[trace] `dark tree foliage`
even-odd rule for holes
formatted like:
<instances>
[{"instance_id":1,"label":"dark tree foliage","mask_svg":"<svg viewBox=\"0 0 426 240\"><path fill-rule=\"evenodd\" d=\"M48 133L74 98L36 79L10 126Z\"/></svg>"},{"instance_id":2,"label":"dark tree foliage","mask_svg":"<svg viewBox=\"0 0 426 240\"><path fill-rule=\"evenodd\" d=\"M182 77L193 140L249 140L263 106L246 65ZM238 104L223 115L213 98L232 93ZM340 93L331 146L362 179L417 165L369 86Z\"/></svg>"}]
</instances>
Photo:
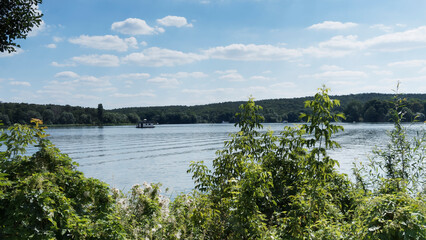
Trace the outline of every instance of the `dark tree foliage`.
<instances>
[{"instance_id":1,"label":"dark tree foliage","mask_svg":"<svg viewBox=\"0 0 426 240\"><path fill-rule=\"evenodd\" d=\"M98 104L97 113L98 121L102 124L104 120L104 111L103 106L102 104Z\"/></svg>"},{"instance_id":2,"label":"dark tree foliage","mask_svg":"<svg viewBox=\"0 0 426 240\"><path fill-rule=\"evenodd\" d=\"M362 112L363 106L359 101L352 101L345 107L344 112L344 113L348 122L359 122L361 119Z\"/></svg>"},{"instance_id":3,"label":"dark tree foliage","mask_svg":"<svg viewBox=\"0 0 426 240\"><path fill-rule=\"evenodd\" d=\"M8 116L9 115L5 114L0 113L0 123L2 123L6 125L10 125L10 121Z\"/></svg>"},{"instance_id":4,"label":"dark tree foliage","mask_svg":"<svg viewBox=\"0 0 426 240\"><path fill-rule=\"evenodd\" d=\"M98 104L98 108L86 108L67 105L66 106L54 105L43 105L20 103L0 103L0 113L8 117L9 121L4 121L5 126L16 123L27 124L32 117L42 119L47 125L58 124L69 124L61 118L63 112L73 113L74 119L74 124L96 125L101 124L134 124L143 119L147 119L153 122L163 124L219 123L227 122L234 123L238 121L234 114L238 109L242 102L228 102L212 104L192 106L135 107L131 108L124 108L109 110L105 110L102 104ZM388 94L362 94L339 96L333 96L334 99L340 100L342 106L338 106L332 111L337 112L344 112L346 116L345 122L387 122L391 121L391 116L389 112L393 105L392 100L392 95ZM299 117L301 113L310 113L308 109L304 108L304 102L313 98L307 98L280 99L264 100L258 101L264 107L260 114L265 118L265 122L272 123L279 123L284 121L291 122L301 122ZM425 114L426 94L404 94L402 99L408 99L404 104L407 113L404 117L403 121L407 122L415 119L418 121L426 121Z\"/></svg>"},{"instance_id":5,"label":"dark tree foliage","mask_svg":"<svg viewBox=\"0 0 426 240\"><path fill-rule=\"evenodd\" d=\"M44 110L42 114L42 118L45 123L51 125L49 124L53 124L54 120L55 120L54 117L55 116L53 111L49 109L45 109L47 110Z\"/></svg>"},{"instance_id":6,"label":"dark tree foliage","mask_svg":"<svg viewBox=\"0 0 426 240\"><path fill-rule=\"evenodd\" d=\"M59 120L60 123L63 124L73 124L75 123L75 119L74 115L70 112L63 112L60 117Z\"/></svg>"},{"instance_id":7,"label":"dark tree foliage","mask_svg":"<svg viewBox=\"0 0 426 240\"><path fill-rule=\"evenodd\" d=\"M42 3L42 0L0 0L0 52L6 52L10 53L16 51L16 47L20 47L21 46L14 41L17 39L25 39L30 31L35 27L39 26L41 22L41 18L43 14L37 10L37 6Z\"/></svg>"}]
</instances>

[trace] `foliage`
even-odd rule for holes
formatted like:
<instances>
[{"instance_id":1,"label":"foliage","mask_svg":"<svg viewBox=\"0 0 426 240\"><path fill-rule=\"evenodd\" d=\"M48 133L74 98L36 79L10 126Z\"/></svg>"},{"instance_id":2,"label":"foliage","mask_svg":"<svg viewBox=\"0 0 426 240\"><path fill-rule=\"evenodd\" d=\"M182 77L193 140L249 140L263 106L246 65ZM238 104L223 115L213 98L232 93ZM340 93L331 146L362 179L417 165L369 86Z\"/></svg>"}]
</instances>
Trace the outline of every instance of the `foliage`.
<instances>
[{"instance_id":1,"label":"foliage","mask_svg":"<svg viewBox=\"0 0 426 240\"><path fill-rule=\"evenodd\" d=\"M25 39L30 31L35 27L40 26L42 16L41 12L37 10L37 6L42 3L42 0L2 0L0 7L0 52L4 52L7 51L8 53L17 52L15 48L21 46L14 41L17 39Z\"/></svg>"},{"instance_id":2,"label":"foliage","mask_svg":"<svg viewBox=\"0 0 426 240\"><path fill-rule=\"evenodd\" d=\"M85 178L83 174L75 169L76 165L67 155L63 154L48 141L43 127L40 128L41 120L33 119L34 126L20 125L14 125L0 135L0 146L5 146L5 151L0 152L1 187L0 200L0 239L124 239L124 232L115 214L114 201L110 195L108 186L97 179ZM38 149L31 157L26 152L26 147L34 146Z\"/></svg>"},{"instance_id":3,"label":"foliage","mask_svg":"<svg viewBox=\"0 0 426 240\"><path fill-rule=\"evenodd\" d=\"M35 117L43 120L43 122L49 125L56 124L61 124L61 116L63 112L68 112L73 114L74 118L74 124L99 125L100 123L113 124L123 124L136 123L142 119L147 119L153 122L164 124L210 123L216 123L229 122L234 123L238 121L235 116L239 106L244 102L229 102L196 106L175 106L153 107L123 108L119 109L107 110L103 108L102 104L98 104L98 108L88 108L54 105L43 105L19 103L0 103L0 117L7 126L16 123L27 124L31 118ZM342 106L337 106L333 111L343 111L347 117L341 121L351 122L371 122L390 121L390 111L393 106L391 94L357 94L355 95L335 96L332 98L340 100ZM312 96L304 98L282 99L263 100L256 102L263 106L263 110L258 113L264 117L265 122L300 122L300 113L310 113L311 110L304 108L304 102L308 100L312 100ZM403 121L408 122L415 118L420 121L425 121L426 110L423 105L426 105L426 94L404 94L404 98L408 97L413 98L405 104L406 110L410 110Z\"/></svg>"},{"instance_id":4,"label":"foliage","mask_svg":"<svg viewBox=\"0 0 426 240\"><path fill-rule=\"evenodd\" d=\"M102 104L98 104L97 111L97 117L100 125L102 125L102 124L104 121L104 109Z\"/></svg>"},{"instance_id":5,"label":"foliage","mask_svg":"<svg viewBox=\"0 0 426 240\"><path fill-rule=\"evenodd\" d=\"M377 148L373 151L373 155L365 165L355 166L354 170L357 180L357 184L362 196L360 196L361 202L355 212L356 217L355 221L358 225L357 231L360 238L373 239L424 239L426 236L426 224L425 183L426 135L425 131L420 132L412 139L406 139L406 128L401 124L406 114L404 105L405 99L400 98L397 93L394 100L394 107L390 112L390 116L394 123L394 127L392 131L388 133L390 140L386 147L382 149Z\"/></svg>"},{"instance_id":6,"label":"foliage","mask_svg":"<svg viewBox=\"0 0 426 240\"><path fill-rule=\"evenodd\" d=\"M354 223L352 227L355 228L354 235L355 239L426 239L426 234L425 226L426 220L425 214L426 212L426 205L424 201L426 199L419 197L412 197L403 191L401 192L387 193L374 195L363 198L355 212Z\"/></svg>"},{"instance_id":7,"label":"foliage","mask_svg":"<svg viewBox=\"0 0 426 240\"><path fill-rule=\"evenodd\" d=\"M331 123L337 121L343 115L332 113L332 108L338 105L338 101L329 98L327 89L322 88L312 101L306 101L306 107L310 109L313 114L302 114L307 123L299 127L286 127L280 136L275 136L270 130L263 134L255 130L262 127L261 123L263 119L259 112L261 108L255 105L251 98L247 104L240 106L241 113L237 114L239 121L236 125L242 129L237 133L232 135L232 140L225 142L225 149L218 152L218 157L213 162L213 171L208 170L203 163L193 163L190 170L193 174L197 189L204 193L211 202L211 206L216 214L212 215L214 226L208 226L209 230L215 230L212 238L223 239L272 238L279 236L286 238L304 238L323 230L323 227L332 224L343 224L343 218L347 215L353 201L350 196L351 185L344 175L338 174L334 168L337 162L327 155L327 150L339 146L332 139L332 135L343 128Z\"/></svg>"}]
</instances>

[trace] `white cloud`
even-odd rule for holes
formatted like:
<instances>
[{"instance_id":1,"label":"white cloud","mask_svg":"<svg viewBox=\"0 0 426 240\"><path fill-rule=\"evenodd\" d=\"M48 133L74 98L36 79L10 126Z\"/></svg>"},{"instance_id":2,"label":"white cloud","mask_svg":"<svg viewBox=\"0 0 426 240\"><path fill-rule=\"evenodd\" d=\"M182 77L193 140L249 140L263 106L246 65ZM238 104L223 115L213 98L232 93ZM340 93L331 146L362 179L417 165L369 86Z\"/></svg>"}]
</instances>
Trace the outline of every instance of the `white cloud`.
<instances>
[{"instance_id":1,"label":"white cloud","mask_svg":"<svg viewBox=\"0 0 426 240\"><path fill-rule=\"evenodd\" d=\"M334 81L330 81L326 84L329 84L333 86L338 86L347 88L348 87L359 85L359 83L354 81L348 81L332 80Z\"/></svg>"},{"instance_id":2,"label":"white cloud","mask_svg":"<svg viewBox=\"0 0 426 240\"><path fill-rule=\"evenodd\" d=\"M209 49L204 51L205 55L211 58L216 59L236 60L243 61L263 61L284 60L288 60L296 58L302 55L300 51L292 49L288 49L283 47L278 47L270 45L260 45L250 44L246 45L242 44L233 44L226 46L221 46Z\"/></svg>"},{"instance_id":3,"label":"white cloud","mask_svg":"<svg viewBox=\"0 0 426 240\"><path fill-rule=\"evenodd\" d=\"M358 26L358 24L352 22L348 22L344 23L335 21L324 21L324 22L312 25L309 27L308 28L308 29L321 30L341 30L351 28Z\"/></svg>"},{"instance_id":4,"label":"white cloud","mask_svg":"<svg viewBox=\"0 0 426 240\"><path fill-rule=\"evenodd\" d=\"M376 24L369 27L372 29L375 29L385 32L389 33L394 31L395 28L403 28L407 26L404 24L395 24L394 26L381 24Z\"/></svg>"},{"instance_id":5,"label":"white cloud","mask_svg":"<svg viewBox=\"0 0 426 240\"><path fill-rule=\"evenodd\" d=\"M367 77L367 74L363 72L359 71L327 71L325 72L308 75L300 75L299 78L308 78L319 79L338 78L363 78Z\"/></svg>"},{"instance_id":6,"label":"white cloud","mask_svg":"<svg viewBox=\"0 0 426 240\"><path fill-rule=\"evenodd\" d=\"M393 72L392 71L384 70L377 70L372 72L376 75L383 76L388 76L393 75Z\"/></svg>"},{"instance_id":7,"label":"white cloud","mask_svg":"<svg viewBox=\"0 0 426 240\"><path fill-rule=\"evenodd\" d=\"M208 75L202 72L178 72L173 74L167 73L160 74L160 76L166 77L177 78L204 78L208 77Z\"/></svg>"},{"instance_id":8,"label":"white cloud","mask_svg":"<svg viewBox=\"0 0 426 240\"><path fill-rule=\"evenodd\" d=\"M393 67L421 67L426 65L426 60L425 60L415 59L417 60L413 60L401 61L389 63L388 66Z\"/></svg>"},{"instance_id":9,"label":"white cloud","mask_svg":"<svg viewBox=\"0 0 426 240\"><path fill-rule=\"evenodd\" d=\"M115 67L120 65L120 61L118 57L117 56L104 54L105 55L86 55L75 57L72 58L73 61L80 64L93 66L110 67Z\"/></svg>"},{"instance_id":10,"label":"white cloud","mask_svg":"<svg viewBox=\"0 0 426 240\"><path fill-rule=\"evenodd\" d=\"M379 69L379 66L375 65L365 65L363 66L369 69Z\"/></svg>"},{"instance_id":11,"label":"white cloud","mask_svg":"<svg viewBox=\"0 0 426 240\"><path fill-rule=\"evenodd\" d=\"M22 81L13 81L9 82L10 85L21 86L30 87L31 85L31 83L30 82Z\"/></svg>"},{"instance_id":12,"label":"white cloud","mask_svg":"<svg viewBox=\"0 0 426 240\"><path fill-rule=\"evenodd\" d=\"M100 87L101 86L111 86L111 83L107 80L102 79L94 76L81 76L78 80L79 83L88 85Z\"/></svg>"},{"instance_id":13,"label":"white cloud","mask_svg":"<svg viewBox=\"0 0 426 240\"><path fill-rule=\"evenodd\" d=\"M170 27L172 26L180 28L181 27L193 27L193 25L188 23L185 17L175 16L167 16L161 19L157 19L157 23L160 25L168 27Z\"/></svg>"},{"instance_id":14,"label":"white cloud","mask_svg":"<svg viewBox=\"0 0 426 240\"><path fill-rule=\"evenodd\" d=\"M65 72L60 72L55 75L55 78L61 79L66 81L53 80L55 81L49 81L48 85L44 86L40 93L45 93L57 95L72 94L74 97L76 94L80 94L85 91L99 92L112 91L116 90L112 85L109 80L103 77L100 78L95 76L85 75L82 76L74 72L68 71L63 71Z\"/></svg>"},{"instance_id":15,"label":"white cloud","mask_svg":"<svg viewBox=\"0 0 426 240\"><path fill-rule=\"evenodd\" d=\"M146 73L129 73L127 74L122 74L118 76L118 78L123 79L133 79L135 80L149 78L150 76L150 74Z\"/></svg>"},{"instance_id":16,"label":"white cloud","mask_svg":"<svg viewBox=\"0 0 426 240\"><path fill-rule=\"evenodd\" d=\"M232 73L237 73L238 71L234 69L229 69L231 70L224 70L226 71L218 70L214 72L217 74L222 74L220 75Z\"/></svg>"},{"instance_id":17,"label":"white cloud","mask_svg":"<svg viewBox=\"0 0 426 240\"><path fill-rule=\"evenodd\" d=\"M377 24L370 26L371 29L375 29L386 32L391 32L393 31L393 27L392 26L388 26L383 24Z\"/></svg>"},{"instance_id":18,"label":"white cloud","mask_svg":"<svg viewBox=\"0 0 426 240\"><path fill-rule=\"evenodd\" d=\"M239 74L237 70L229 70L225 71L216 71L216 73L223 75L218 78L221 79L233 82L238 82L245 81L244 77L240 74Z\"/></svg>"},{"instance_id":19,"label":"white cloud","mask_svg":"<svg viewBox=\"0 0 426 240\"><path fill-rule=\"evenodd\" d=\"M10 57L20 54L24 52L25 51L19 48L15 48L16 50L15 52L9 53L7 51L3 52L0 52L0 58L5 57Z\"/></svg>"},{"instance_id":20,"label":"white cloud","mask_svg":"<svg viewBox=\"0 0 426 240\"><path fill-rule=\"evenodd\" d=\"M75 94L74 93L73 98L77 99L92 100L98 100L102 98L99 97L91 95L79 94Z\"/></svg>"},{"instance_id":21,"label":"white cloud","mask_svg":"<svg viewBox=\"0 0 426 240\"><path fill-rule=\"evenodd\" d=\"M417 28L408 30L401 32L390 33L378 36L367 40L362 43L367 47L373 48L384 51L400 51L413 49L421 47L426 47L426 26L422 26Z\"/></svg>"},{"instance_id":22,"label":"white cloud","mask_svg":"<svg viewBox=\"0 0 426 240\"><path fill-rule=\"evenodd\" d=\"M309 47L305 49L302 49L303 54L309 55L320 58L330 57L333 58L337 58L346 56L354 52L353 50L349 50L345 49L346 50L338 49L333 49L317 47Z\"/></svg>"},{"instance_id":23,"label":"white cloud","mask_svg":"<svg viewBox=\"0 0 426 240\"><path fill-rule=\"evenodd\" d=\"M311 64L308 64L300 63L296 66L306 68L311 67Z\"/></svg>"},{"instance_id":24,"label":"white cloud","mask_svg":"<svg viewBox=\"0 0 426 240\"><path fill-rule=\"evenodd\" d=\"M55 78L77 78L81 77L76 73L71 71L62 71L64 72L60 72L56 74L55 73Z\"/></svg>"},{"instance_id":25,"label":"white cloud","mask_svg":"<svg viewBox=\"0 0 426 240\"><path fill-rule=\"evenodd\" d=\"M81 35L81 36L77 38L73 38L68 41L71 43L86 47L91 48L103 50L112 50L121 52L125 52L130 48L138 48L137 40L133 37L122 39L116 35L94 36Z\"/></svg>"},{"instance_id":26,"label":"white cloud","mask_svg":"<svg viewBox=\"0 0 426 240\"><path fill-rule=\"evenodd\" d=\"M338 66L334 65L322 65L320 68L320 70L325 71L337 71L342 70L342 68Z\"/></svg>"},{"instance_id":27,"label":"white cloud","mask_svg":"<svg viewBox=\"0 0 426 240\"><path fill-rule=\"evenodd\" d=\"M277 89L288 88L292 88L296 86L296 84L292 82L279 82L281 83L277 83L269 86L273 89Z\"/></svg>"},{"instance_id":28,"label":"white cloud","mask_svg":"<svg viewBox=\"0 0 426 240\"><path fill-rule=\"evenodd\" d=\"M51 65L55 67L69 67L76 66L76 64L74 63L63 63L63 64L56 62L52 62Z\"/></svg>"},{"instance_id":29,"label":"white cloud","mask_svg":"<svg viewBox=\"0 0 426 240\"><path fill-rule=\"evenodd\" d=\"M30 37L34 37L41 33L42 32L46 29L46 25L44 21L41 21L41 22L39 26L34 28L29 32L27 36Z\"/></svg>"},{"instance_id":30,"label":"white cloud","mask_svg":"<svg viewBox=\"0 0 426 240\"><path fill-rule=\"evenodd\" d=\"M157 77L154 78L148 79L147 82L158 84L163 88L171 88L175 87L181 83L175 78Z\"/></svg>"},{"instance_id":31,"label":"white cloud","mask_svg":"<svg viewBox=\"0 0 426 240\"><path fill-rule=\"evenodd\" d=\"M123 34L136 35L150 35L164 32L164 29L160 28L154 28L149 26L144 20L135 18L129 18L127 19L119 22L115 22L111 25L111 29L118 32Z\"/></svg>"},{"instance_id":32,"label":"white cloud","mask_svg":"<svg viewBox=\"0 0 426 240\"><path fill-rule=\"evenodd\" d=\"M344 36L338 35L340 36L335 36L330 39L330 40L319 43L318 46L321 48L332 48L335 50L341 49L342 50L351 50L362 49L366 47L364 43L360 41L357 40L359 36L353 35Z\"/></svg>"},{"instance_id":33,"label":"white cloud","mask_svg":"<svg viewBox=\"0 0 426 240\"><path fill-rule=\"evenodd\" d=\"M320 43L316 46L312 46L301 50L304 54L312 55L316 57L343 57L360 50L364 50L369 49L379 51L391 52L409 50L422 47L422 48L426 47L426 26L422 26L417 28L405 31L385 34L362 41L358 40L358 36L354 35L342 36L341 35L332 37L331 39Z\"/></svg>"},{"instance_id":34,"label":"white cloud","mask_svg":"<svg viewBox=\"0 0 426 240\"><path fill-rule=\"evenodd\" d=\"M94 92L113 92L117 91L117 88L113 87L103 87L99 88L95 88L91 90Z\"/></svg>"},{"instance_id":35,"label":"white cloud","mask_svg":"<svg viewBox=\"0 0 426 240\"><path fill-rule=\"evenodd\" d=\"M146 91L148 92L142 92L134 94L130 94L126 93L127 94L121 93L115 93L109 96L112 96L110 97L126 98L143 97L155 97L156 95L152 92Z\"/></svg>"},{"instance_id":36,"label":"white cloud","mask_svg":"<svg viewBox=\"0 0 426 240\"><path fill-rule=\"evenodd\" d=\"M160 67L161 66L171 66L187 64L205 59L206 57L198 54L190 53L186 53L178 51L168 49L164 49L156 47L146 49L139 53L133 53L128 55L123 58L123 61L127 63L133 63L142 66Z\"/></svg>"},{"instance_id":37,"label":"white cloud","mask_svg":"<svg viewBox=\"0 0 426 240\"><path fill-rule=\"evenodd\" d=\"M54 49L57 48L57 45L52 43L45 46L48 48Z\"/></svg>"},{"instance_id":38,"label":"white cloud","mask_svg":"<svg viewBox=\"0 0 426 240\"><path fill-rule=\"evenodd\" d=\"M57 43L60 42L62 42L64 39L60 37L53 37L53 41Z\"/></svg>"},{"instance_id":39,"label":"white cloud","mask_svg":"<svg viewBox=\"0 0 426 240\"><path fill-rule=\"evenodd\" d=\"M263 81L261 82L265 81L268 81L275 80L275 78L268 77L264 76L257 75L255 76L250 77L250 80L259 81Z\"/></svg>"},{"instance_id":40,"label":"white cloud","mask_svg":"<svg viewBox=\"0 0 426 240\"><path fill-rule=\"evenodd\" d=\"M231 94L235 93L235 89L233 88L218 88L214 89L183 89L182 91L183 93L199 95L201 96L213 94L222 93Z\"/></svg>"},{"instance_id":41,"label":"white cloud","mask_svg":"<svg viewBox=\"0 0 426 240\"><path fill-rule=\"evenodd\" d=\"M237 73L229 73L231 74L227 74L220 77L218 78L225 80L234 82L238 82L245 81L244 77L241 74Z\"/></svg>"},{"instance_id":42,"label":"white cloud","mask_svg":"<svg viewBox=\"0 0 426 240\"><path fill-rule=\"evenodd\" d=\"M46 29L46 25L44 21L42 19L39 25L39 26L32 28L30 32L29 31L27 37L34 37L38 35L38 34L42 32ZM38 5L34 5L34 3L31 7L37 15L38 14L42 14L42 11L40 10Z\"/></svg>"}]
</instances>

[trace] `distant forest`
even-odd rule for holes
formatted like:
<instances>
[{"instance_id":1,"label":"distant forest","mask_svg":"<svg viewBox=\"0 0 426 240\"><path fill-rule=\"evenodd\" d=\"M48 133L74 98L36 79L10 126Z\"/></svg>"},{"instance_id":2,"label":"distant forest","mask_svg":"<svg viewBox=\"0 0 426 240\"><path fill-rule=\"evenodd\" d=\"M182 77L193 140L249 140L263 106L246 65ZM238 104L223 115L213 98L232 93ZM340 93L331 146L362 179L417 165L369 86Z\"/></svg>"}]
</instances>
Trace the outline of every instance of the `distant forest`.
<instances>
[{"instance_id":1,"label":"distant forest","mask_svg":"<svg viewBox=\"0 0 426 240\"><path fill-rule=\"evenodd\" d=\"M0 102L0 120L5 126L17 123L25 124L30 123L30 118L38 118L48 125L67 125L71 124L94 125L134 124L144 119L161 124L209 123L236 122L235 115L239 106L245 102L228 102L194 106L137 107L108 110L104 110L102 104L92 108L48 104L47 105L20 103L10 103ZM336 96L331 98L341 100L341 106L335 111L344 112L346 117L346 122L384 122L391 121L387 114L393 105L391 101L394 95L388 94L366 93L368 94L359 94ZM263 114L266 122L299 122L299 114L306 111L303 103L313 97L305 97L303 98L260 100L255 102L263 108ZM399 96L405 98L405 121L412 121L416 115L419 121L425 121L426 107L426 94L404 94Z\"/></svg>"}]
</instances>

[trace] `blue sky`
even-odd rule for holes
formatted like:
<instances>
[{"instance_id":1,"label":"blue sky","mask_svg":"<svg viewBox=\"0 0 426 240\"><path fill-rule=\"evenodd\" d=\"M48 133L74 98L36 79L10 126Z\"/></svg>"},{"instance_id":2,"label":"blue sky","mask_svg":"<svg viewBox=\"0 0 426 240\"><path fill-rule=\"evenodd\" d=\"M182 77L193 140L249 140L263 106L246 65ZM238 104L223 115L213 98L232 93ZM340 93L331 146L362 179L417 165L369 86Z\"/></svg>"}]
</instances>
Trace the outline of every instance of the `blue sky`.
<instances>
[{"instance_id":1,"label":"blue sky","mask_svg":"<svg viewBox=\"0 0 426 240\"><path fill-rule=\"evenodd\" d=\"M323 83L330 88L333 95L369 92L391 93L399 80L401 84L401 92L426 94L426 1L418 0L393 1L386 0L218 0L45 0L39 9L44 13L42 26L34 30L26 40L18 41L23 48L12 54L0 53L0 101L47 104L51 103L95 107L101 102L106 109L137 106L192 105L229 101L247 100L251 94L255 99L288 98L313 95Z\"/></svg>"}]
</instances>

